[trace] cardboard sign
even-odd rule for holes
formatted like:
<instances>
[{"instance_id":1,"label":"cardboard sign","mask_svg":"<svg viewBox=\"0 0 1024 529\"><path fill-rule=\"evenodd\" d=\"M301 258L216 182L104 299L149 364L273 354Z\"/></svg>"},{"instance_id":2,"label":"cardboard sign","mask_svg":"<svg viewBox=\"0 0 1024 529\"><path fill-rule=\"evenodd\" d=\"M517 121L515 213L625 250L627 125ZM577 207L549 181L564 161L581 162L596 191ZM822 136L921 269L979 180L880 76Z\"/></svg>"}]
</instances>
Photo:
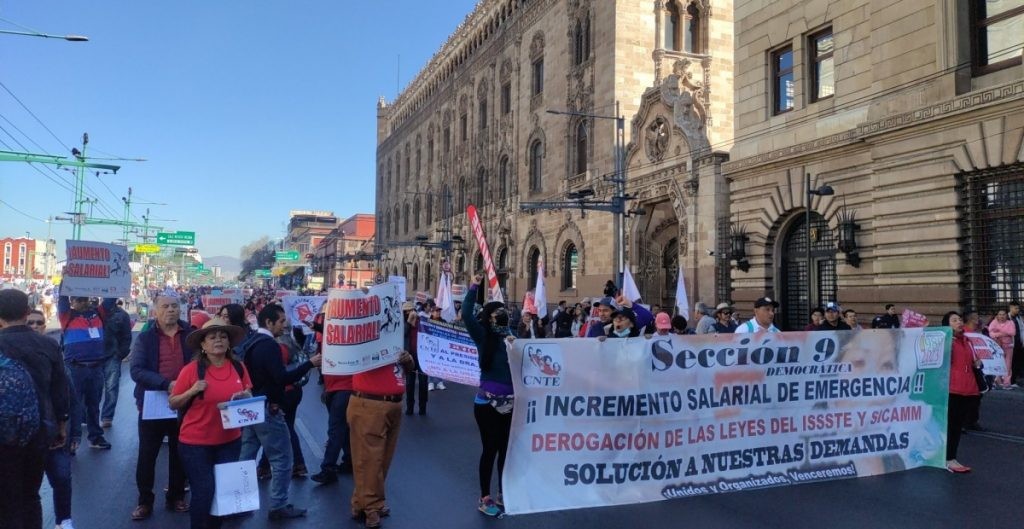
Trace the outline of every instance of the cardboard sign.
<instances>
[{"instance_id":1,"label":"cardboard sign","mask_svg":"<svg viewBox=\"0 0 1024 529\"><path fill-rule=\"evenodd\" d=\"M234 400L218 404L223 428L228 429L239 428L265 422L266 396L257 396L249 398Z\"/></svg>"},{"instance_id":2,"label":"cardboard sign","mask_svg":"<svg viewBox=\"0 0 1024 529\"><path fill-rule=\"evenodd\" d=\"M60 289L61 296L80 297L129 297L131 293L131 279L132 275L129 263L127 247L123 246L90 241L68 240L66 245L67 261L62 273L63 279Z\"/></svg>"}]
</instances>

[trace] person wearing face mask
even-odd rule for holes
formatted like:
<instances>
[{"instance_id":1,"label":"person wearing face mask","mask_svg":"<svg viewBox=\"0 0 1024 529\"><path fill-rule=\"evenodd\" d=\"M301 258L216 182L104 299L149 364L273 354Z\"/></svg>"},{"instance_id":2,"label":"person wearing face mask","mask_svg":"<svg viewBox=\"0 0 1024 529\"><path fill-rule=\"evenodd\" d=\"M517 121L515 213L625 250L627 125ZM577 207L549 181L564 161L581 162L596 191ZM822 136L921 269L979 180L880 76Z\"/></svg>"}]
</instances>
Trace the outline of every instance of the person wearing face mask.
<instances>
[{"instance_id":1,"label":"person wearing face mask","mask_svg":"<svg viewBox=\"0 0 1024 529\"><path fill-rule=\"evenodd\" d=\"M481 373L479 389L474 400L474 415L481 435L482 451L479 463L480 496L477 510L488 516L502 516L504 507L501 495L501 481L511 426L513 403L513 388L505 341L509 336L508 313L502 302L493 301L485 304L478 315L474 317L474 308L478 294L484 288L482 275L477 274L467 292L462 307L462 315L468 332L477 346ZM490 488L496 459L499 493L492 497Z\"/></svg>"}]
</instances>

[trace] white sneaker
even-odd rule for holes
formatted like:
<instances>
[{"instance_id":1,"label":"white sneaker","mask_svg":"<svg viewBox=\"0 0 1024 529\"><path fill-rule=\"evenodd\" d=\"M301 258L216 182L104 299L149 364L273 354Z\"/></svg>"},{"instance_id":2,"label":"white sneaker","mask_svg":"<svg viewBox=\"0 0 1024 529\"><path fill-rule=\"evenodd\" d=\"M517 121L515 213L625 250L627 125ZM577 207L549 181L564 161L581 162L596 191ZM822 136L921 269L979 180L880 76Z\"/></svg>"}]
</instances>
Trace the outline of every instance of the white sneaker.
<instances>
[{"instance_id":1,"label":"white sneaker","mask_svg":"<svg viewBox=\"0 0 1024 529\"><path fill-rule=\"evenodd\" d=\"M431 382L432 383L428 383L428 391L434 391L435 389L435 384Z\"/></svg>"},{"instance_id":2,"label":"white sneaker","mask_svg":"<svg viewBox=\"0 0 1024 529\"><path fill-rule=\"evenodd\" d=\"M436 384L436 389L441 390L445 390L446 388L446 387L443 382L440 382Z\"/></svg>"},{"instance_id":3,"label":"white sneaker","mask_svg":"<svg viewBox=\"0 0 1024 529\"><path fill-rule=\"evenodd\" d=\"M57 529L74 529L74 527L73 523L71 519L67 519L63 521L62 521L60 525L57 526Z\"/></svg>"}]
</instances>

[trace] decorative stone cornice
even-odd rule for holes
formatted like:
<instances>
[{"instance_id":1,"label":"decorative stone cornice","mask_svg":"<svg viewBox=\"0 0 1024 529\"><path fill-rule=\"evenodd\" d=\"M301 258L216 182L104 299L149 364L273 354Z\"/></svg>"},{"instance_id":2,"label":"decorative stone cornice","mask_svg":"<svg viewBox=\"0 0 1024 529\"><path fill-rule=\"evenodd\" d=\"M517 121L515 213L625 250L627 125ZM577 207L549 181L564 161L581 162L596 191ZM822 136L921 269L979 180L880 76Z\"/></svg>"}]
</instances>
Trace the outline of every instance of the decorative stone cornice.
<instances>
[{"instance_id":1,"label":"decorative stone cornice","mask_svg":"<svg viewBox=\"0 0 1024 529\"><path fill-rule=\"evenodd\" d=\"M1018 80L1011 83L968 94L917 109L859 125L856 128L802 143L730 162L723 164L723 170L727 173L734 173L768 163L859 141L863 141L870 137L892 132L907 127L959 114L979 108L1009 101L1024 98L1024 80Z\"/></svg>"}]
</instances>

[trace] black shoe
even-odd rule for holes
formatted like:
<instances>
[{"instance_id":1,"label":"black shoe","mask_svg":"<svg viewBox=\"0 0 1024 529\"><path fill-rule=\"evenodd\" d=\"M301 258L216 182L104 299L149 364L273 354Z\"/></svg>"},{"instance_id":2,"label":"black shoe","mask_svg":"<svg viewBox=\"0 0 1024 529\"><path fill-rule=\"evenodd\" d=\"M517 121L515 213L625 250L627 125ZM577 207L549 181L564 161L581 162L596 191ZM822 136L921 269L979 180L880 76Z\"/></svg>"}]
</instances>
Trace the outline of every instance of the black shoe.
<instances>
[{"instance_id":1,"label":"black shoe","mask_svg":"<svg viewBox=\"0 0 1024 529\"><path fill-rule=\"evenodd\" d=\"M337 474L353 474L353 467L351 462L342 462L337 468Z\"/></svg>"},{"instance_id":2,"label":"black shoe","mask_svg":"<svg viewBox=\"0 0 1024 529\"><path fill-rule=\"evenodd\" d=\"M285 507L269 511L268 516L269 520L293 519L303 517L306 515L306 509L295 508L292 504L285 505Z\"/></svg>"},{"instance_id":3,"label":"black shoe","mask_svg":"<svg viewBox=\"0 0 1024 529\"><path fill-rule=\"evenodd\" d=\"M337 473L337 469L329 468L325 468L320 472L310 477L315 482L321 484L329 484L334 483L338 481Z\"/></svg>"},{"instance_id":4,"label":"black shoe","mask_svg":"<svg viewBox=\"0 0 1024 529\"><path fill-rule=\"evenodd\" d=\"M98 437L90 440L90 447L96 449L101 449L108 450L112 447L110 443L106 441L102 435Z\"/></svg>"}]
</instances>

